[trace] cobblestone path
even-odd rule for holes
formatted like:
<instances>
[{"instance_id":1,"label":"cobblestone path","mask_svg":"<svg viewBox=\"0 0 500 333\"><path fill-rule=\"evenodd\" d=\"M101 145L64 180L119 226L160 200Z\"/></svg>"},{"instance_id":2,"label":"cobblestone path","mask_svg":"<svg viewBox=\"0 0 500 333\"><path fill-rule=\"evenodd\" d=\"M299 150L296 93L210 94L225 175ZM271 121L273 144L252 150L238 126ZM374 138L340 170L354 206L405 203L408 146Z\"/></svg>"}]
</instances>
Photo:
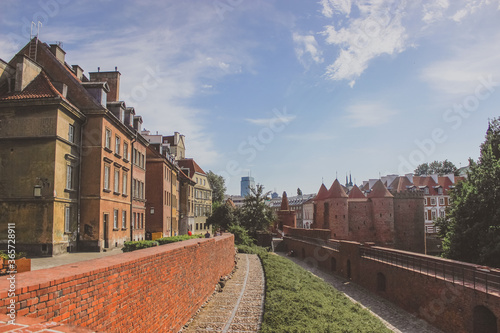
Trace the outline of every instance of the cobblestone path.
<instances>
[{"instance_id":1,"label":"cobblestone path","mask_svg":"<svg viewBox=\"0 0 500 333\"><path fill-rule=\"evenodd\" d=\"M221 293L217 293L197 315L187 328L181 331L185 333L220 332L257 332L261 325L263 309L265 283L263 271L260 260L257 255L242 254L238 254L238 262L237 269L232 278L226 282L226 284Z\"/></svg>"},{"instance_id":2,"label":"cobblestone path","mask_svg":"<svg viewBox=\"0 0 500 333\"><path fill-rule=\"evenodd\" d=\"M281 252L276 254L286 257L328 283L354 301L366 308L382 321L386 326L394 332L409 333L422 333L426 332L433 333L443 333L439 329L435 328L425 321L405 311L389 301L371 293L361 287L349 282L342 278L310 266L305 262L296 257L287 257Z\"/></svg>"}]
</instances>

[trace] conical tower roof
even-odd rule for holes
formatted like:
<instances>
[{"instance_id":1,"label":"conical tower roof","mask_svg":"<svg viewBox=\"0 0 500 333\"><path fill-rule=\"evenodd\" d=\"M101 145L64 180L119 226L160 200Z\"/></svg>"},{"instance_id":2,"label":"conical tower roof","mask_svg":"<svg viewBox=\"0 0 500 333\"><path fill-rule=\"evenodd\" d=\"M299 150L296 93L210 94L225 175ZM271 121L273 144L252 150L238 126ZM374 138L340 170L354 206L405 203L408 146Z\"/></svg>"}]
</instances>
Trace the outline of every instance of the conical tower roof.
<instances>
[{"instance_id":1,"label":"conical tower roof","mask_svg":"<svg viewBox=\"0 0 500 333\"><path fill-rule=\"evenodd\" d=\"M281 206L280 210L283 211L288 211L289 209L289 203L286 192L285 190L283 193L282 199Z\"/></svg>"},{"instance_id":2,"label":"conical tower roof","mask_svg":"<svg viewBox=\"0 0 500 333\"><path fill-rule=\"evenodd\" d=\"M322 200L326 199L328 196L328 191L324 184L322 184L315 198L314 199L315 201Z\"/></svg>"},{"instance_id":3,"label":"conical tower roof","mask_svg":"<svg viewBox=\"0 0 500 333\"><path fill-rule=\"evenodd\" d=\"M362 192L357 186L358 185L354 185L354 186L349 193L349 199L364 199L366 198L364 194Z\"/></svg>"},{"instance_id":4,"label":"conical tower roof","mask_svg":"<svg viewBox=\"0 0 500 333\"><path fill-rule=\"evenodd\" d=\"M348 196L341 185L337 179L333 182L333 183L328 192L328 198L347 198Z\"/></svg>"},{"instance_id":5,"label":"conical tower roof","mask_svg":"<svg viewBox=\"0 0 500 333\"><path fill-rule=\"evenodd\" d=\"M381 181L382 180L378 180L373 186L368 196L371 198L390 198L394 196L387 190L387 189Z\"/></svg>"}]
</instances>

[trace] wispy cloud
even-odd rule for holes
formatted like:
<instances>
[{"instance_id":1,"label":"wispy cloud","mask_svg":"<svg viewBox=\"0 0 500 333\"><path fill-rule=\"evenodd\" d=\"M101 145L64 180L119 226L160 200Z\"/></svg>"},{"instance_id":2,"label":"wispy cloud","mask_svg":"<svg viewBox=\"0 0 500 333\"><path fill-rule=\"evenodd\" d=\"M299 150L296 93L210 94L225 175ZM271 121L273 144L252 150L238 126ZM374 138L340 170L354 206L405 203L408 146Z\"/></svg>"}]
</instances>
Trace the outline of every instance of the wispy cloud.
<instances>
[{"instance_id":1,"label":"wispy cloud","mask_svg":"<svg viewBox=\"0 0 500 333\"><path fill-rule=\"evenodd\" d=\"M324 60L322 56L322 52L319 48L317 41L313 35L301 35L295 32L294 32L292 36L295 46L295 53L299 61L306 69L311 65L311 60L315 63L322 63Z\"/></svg>"},{"instance_id":2,"label":"wispy cloud","mask_svg":"<svg viewBox=\"0 0 500 333\"><path fill-rule=\"evenodd\" d=\"M297 117L294 115L280 115L279 117L267 118L262 118L254 119L246 118L245 121L249 123L261 126L268 126L273 123L273 122L278 121L283 124L287 124L294 120Z\"/></svg>"},{"instance_id":3,"label":"wispy cloud","mask_svg":"<svg viewBox=\"0 0 500 333\"><path fill-rule=\"evenodd\" d=\"M354 127L376 127L385 124L389 122L392 116L395 116L398 112L389 108L381 102L373 101L375 102L363 102L351 105L347 109L347 114L345 118L349 122L349 126Z\"/></svg>"}]
</instances>

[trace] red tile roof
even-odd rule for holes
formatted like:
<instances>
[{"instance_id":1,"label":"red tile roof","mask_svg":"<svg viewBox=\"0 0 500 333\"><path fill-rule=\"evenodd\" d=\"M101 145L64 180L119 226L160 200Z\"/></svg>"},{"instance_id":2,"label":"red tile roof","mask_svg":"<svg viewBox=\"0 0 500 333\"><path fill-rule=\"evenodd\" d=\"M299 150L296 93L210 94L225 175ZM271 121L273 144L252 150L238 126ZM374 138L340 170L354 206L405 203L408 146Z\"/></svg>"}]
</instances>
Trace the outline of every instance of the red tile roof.
<instances>
[{"instance_id":1,"label":"red tile roof","mask_svg":"<svg viewBox=\"0 0 500 333\"><path fill-rule=\"evenodd\" d=\"M357 186L358 185L354 185L354 186L349 193L349 199L364 199L366 198L364 194L362 192Z\"/></svg>"},{"instance_id":2,"label":"red tile roof","mask_svg":"<svg viewBox=\"0 0 500 333\"><path fill-rule=\"evenodd\" d=\"M328 191L324 184L322 184L318 192L318 193L314 199L316 201L323 200L327 198L328 196Z\"/></svg>"},{"instance_id":3,"label":"red tile roof","mask_svg":"<svg viewBox=\"0 0 500 333\"><path fill-rule=\"evenodd\" d=\"M396 192L398 193L403 192L408 190L408 186L412 186L413 185L406 176L398 176L390 185L391 189Z\"/></svg>"},{"instance_id":4,"label":"red tile roof","mask_svg":"<svg viewBox=\"0 0 500 333\"><path fill-rule=\"evenodd\" d=\"M46 74L42 71L35 79L25 87L23 91L11 93L6 95L7 96L0 97L0 100L15 100L34 99L38 99L59 97L64 98L59 92L52 84Z\"/></svg>"},{"instance_id":5,"label":"red tile roof","mask_svg":"<svg viewBox=\"0 0 500 333\"><path fill-rule=\"evenodd\" d=\"M382 180L377 180L377 181L373 186L371 191L368 196L368 197L373 198L386 198L393 197L393 196L387 189L381 181Z\"/></svg>"},{"instance_id":6,"label":"red tile roof","mask_svg":"<svg viewBox=\"0 0 500 333\"><path fill-rule=\"evenodd\" d=\"M348 197L342 186L337 179L333 182L333 183L328 192L328 197L331 198L346 198Z\"/></svg>"},{"instance_id":7,"label":"red tile roof","mask_svg":"<svg viewBox=\"0 0 500 333\"><path fill-rule=\"evenodd\" d=\"M178 161L179 166L181 167L188 168L190 171L190 175L188 176L192 179L196 171L197 172L201 174L206 175L206 174L192 158L188 158L190 159L183 159Z\"/></svg>"}]
</instances>

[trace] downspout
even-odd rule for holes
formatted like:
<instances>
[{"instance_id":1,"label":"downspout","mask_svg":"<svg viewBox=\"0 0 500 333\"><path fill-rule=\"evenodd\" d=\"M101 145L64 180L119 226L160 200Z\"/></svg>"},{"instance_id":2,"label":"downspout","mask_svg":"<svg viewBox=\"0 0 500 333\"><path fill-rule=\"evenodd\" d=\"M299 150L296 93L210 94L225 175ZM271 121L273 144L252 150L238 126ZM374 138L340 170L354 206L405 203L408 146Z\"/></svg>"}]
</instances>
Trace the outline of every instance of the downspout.
<instances>
[{"instance_id":1,"label":"downspout","mask_svg":"<svg viewBox=\"0 0 500 333\"><path fill-rule=\"evenodd\" d=\"M130 221L132 221L133 217L133 193L132 189L133 183L133 176L134 166L132 156L133 151L134 147L134 144L137 140L137 132L135 132L135 136L131 142L131 147L130 156L131 160L130 161L131 165L130 172L130 187L129 185L130 191L130 204L131 202L130 209ZM130 241L133 241L133 227L131 222L130 225ZM138 222L134 220L134 228L137 223Z\"/></svg>"},{"instance_id":2,"label":"downspout","mask_svg":"<svg viewBox=\"0 0 500 333\"><path fill-rule=\"evenodd\" d=\"M170 172L171 173L170 178L171 186L170 197L171 213L170 230L170 235L172 238L173 234L173 209L172 200L171 200L173 196L173 186L172 173L173 167Z\"/></svg>"},{"instance_id":3,"label":"downspout","mask_svg":"<svg viewBox=\"0 0 500 333\"><path fill-rule=\"evenodd\" d=\"M78 185L78 192L77 203L78 207L77 212L77 234L76 251L79 252L80 250L80 237L81 215L81 186L82 176L81 178L82 172L82 165L83 143L83 129L84 127L87 123L87 117L85 117L85 119L80 128L79 156Z\"/></svg>"}]
</instances>

